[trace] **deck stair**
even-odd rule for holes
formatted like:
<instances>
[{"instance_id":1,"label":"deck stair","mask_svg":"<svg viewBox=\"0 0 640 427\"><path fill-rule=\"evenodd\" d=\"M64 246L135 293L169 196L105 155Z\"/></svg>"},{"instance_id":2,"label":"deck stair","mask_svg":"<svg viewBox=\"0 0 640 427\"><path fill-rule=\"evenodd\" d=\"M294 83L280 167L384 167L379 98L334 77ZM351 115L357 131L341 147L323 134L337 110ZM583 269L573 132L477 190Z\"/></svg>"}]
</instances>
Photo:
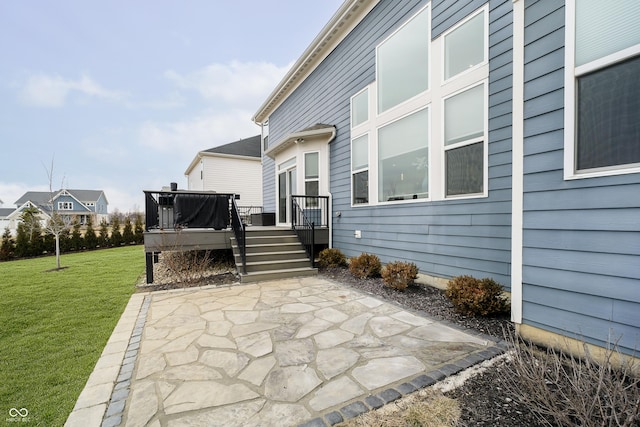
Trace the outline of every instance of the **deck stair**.
<instances>
[{"instance_id":1,"label":"deck stair","mask_svg":"<svg viewBox=\"0 0 640 427\"><path fill-rule=\"evenodd\" d=\"M242 283L279 279L293 277L317 275L317 269L312 264L294 231L288 228L278 227L247 227L246 232L246 274L243 273L242 262L235 238L231 238L231 244L236 264Z\"/></svg>"}]
</instances>

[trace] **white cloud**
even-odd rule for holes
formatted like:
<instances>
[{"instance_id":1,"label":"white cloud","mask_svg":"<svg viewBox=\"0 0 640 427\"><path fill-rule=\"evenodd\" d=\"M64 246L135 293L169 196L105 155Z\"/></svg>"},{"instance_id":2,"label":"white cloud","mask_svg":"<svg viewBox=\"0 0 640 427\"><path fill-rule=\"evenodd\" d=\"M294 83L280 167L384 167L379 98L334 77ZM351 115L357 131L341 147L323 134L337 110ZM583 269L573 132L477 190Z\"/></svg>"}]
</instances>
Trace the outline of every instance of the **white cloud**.
<instances>
[{"instance_id":1,"label":"white cloud","mask_svg":"<svg viewBox=\"0 0 640 427\"><path fill-rule=\"evenodd\" d=\"M24 195L28 191L50 191L43 172L43 185L31 186L24 183L8 182L0 182L0 199L3 203L1 208L15 208L14 202Z\"/></svg>"},{"instance_id":2,"label":"white cloud","mask_svg":"<svg viewBox=\"0 0 640 427\"><path fill-rule=\"evenodd\" d=\"M210 111L190 119L168 123L146 122L140 127L139 138L141 144L159 151L170 152L179 152L189 158L193 157L199 151L258 134L260 129L250 120L252 112L243 110L230 110L223 113L217 113Z\"/></svg>"},{"instance_id":3,"label":"white cloud","mask_svg":"<svg viewBox=\"0 0 640 427\"><path fill-rule=\"evenodd\" d=\"M58 76L49 76L42 74L32 76L28 79L22 90L20 97L23 103L32 106L40 107L55 108L64 106L68 97L71 92L77 92L90 97L94 97L112 101L122 101L127 96L122 92L109 90L104 88L89 77L84 75L79 80L68 80Z\"/></svg>"},{"instance_id":4,"label":"white cloud","mask_svg":"<svg viewBox=\"0 0 640 427\"><path fill-rule=\"evenodd\" d=\"M263 62L245 62L233 61L228 64L212 64L199 70L183 75L171 70L165 72L165 76L176 83L179 87L197 91L204 99L223 101L229 104L257 109L293 64L288 64L283 67L279 67L274 64Z\"/></svg>"}]
</instances>

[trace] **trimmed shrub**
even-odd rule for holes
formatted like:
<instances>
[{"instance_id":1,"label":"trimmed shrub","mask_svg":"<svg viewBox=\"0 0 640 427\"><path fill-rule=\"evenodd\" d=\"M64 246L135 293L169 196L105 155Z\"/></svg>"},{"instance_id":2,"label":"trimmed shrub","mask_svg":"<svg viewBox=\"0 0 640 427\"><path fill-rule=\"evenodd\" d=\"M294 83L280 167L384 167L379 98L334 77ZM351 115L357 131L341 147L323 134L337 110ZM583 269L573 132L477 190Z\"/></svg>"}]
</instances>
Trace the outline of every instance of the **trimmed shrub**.
<instances>
[{"instance_id":1,"label":"trimmed shrub","mask_svg":"<svg viewBox=\"0 0 640 427\"><path fill-rule=\"evenodd\" d=\"M321 251L318 256L318 263L321 267L328 268L333 268L345 266L347 264L345 255L338 249L334 248L328 248Z\"/></svg>"},{"instance_id":2,"label":"trimmed shrub","mask_svg":"<svg viewBox=\"0 0 640 427\"><path fill-rule=\"evenodd\" d=\"M352 275L359 278L367 278L380 276L381 266L380 260L377 256L372 254L363 253L360 255L350 259L349 265L349 269Z\"/></svg>"},{"instance_id":3,"label":"trimmed shrub","mask_svg":"<svg viewBox=\"0 0 640 427\"><path fill-rule=\"evenodd\" d=\"M453 304L455 309L459 312L466 315L473 315L488 316L508 312L510 308L509 304L502 294L503 290L502 286L490 278L478 279L466 275L455 277L448 282L447 288L445 294Z\"/></svg>"},{"instance_id":4,"label":"trimmed shrub","mask_svg":"<svg viewBox=\"0 0 640 427\"><path fill-rule=\"evenodd\" d=\"M385 285L391 288L402 290L413 284L418 274L418 267L413 263L396 261L386 265L382 270L381 274Z\"/></svg>"}]
</instances>

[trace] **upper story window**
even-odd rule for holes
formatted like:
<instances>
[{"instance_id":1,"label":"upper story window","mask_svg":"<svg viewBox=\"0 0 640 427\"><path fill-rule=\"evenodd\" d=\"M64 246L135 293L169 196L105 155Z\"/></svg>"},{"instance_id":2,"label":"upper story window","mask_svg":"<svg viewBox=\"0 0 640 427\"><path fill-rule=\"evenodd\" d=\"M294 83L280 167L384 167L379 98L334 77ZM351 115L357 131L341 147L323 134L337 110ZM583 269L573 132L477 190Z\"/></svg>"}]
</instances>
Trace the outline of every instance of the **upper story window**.
<instances>
[{"instance_id":1,"label":"upper story window","mask_svg":"<svg viewBox=\"0 0 640 427\"><path fill-rule=\"evenodd\" d=\"M377 47L377 80L351 98L351 184L353 205L401 203L442 200L452 198L487 197L488 164L487 132L488 126L488 5L482 7L433 40L424 39L425 34L430 37L430 6L428 5ZM429 63L430 51L438 61ZM392 64L403 64L397 70Z\"/></svg>"},{"instance_id":2,"label":"upper story window","mask_svg":"<svg viewBox=\"0 0 640 427\"><path fill-rule=\"evenodd\" d=\"M622 0L605 4L596 0L569 0L567 4L566 57L565 78L565 178L574 178L611 175L625 173L640 172L640 57L640 3L636 0Z\"/></svg>"},{"instance_id":3,"label":"upper story window","mask_svg":"<svg viewBox=\"0 0 640 427\"><path fill-rule=\"evenodd\" d=\"M58 202L58 210L73 210L73 202Z\"/></svg>"},{"instance_id":4,"label":"upper story window","mask_svg":"<svg viewBox=\"0 0 640 427\"><path fill-rule=\"evenodd\" d=\"M444 36L444 59L443 63L444 69L444 80L447 80L476 66L486 61L485 28L485 20L486 14L483 10Z\"/></svg>"},{"instance_id":5,"label":"upper story window","mask_svg":"<svg viewBox=\"0 0 640 427\"><path fill-rule=\"evenodd\" d=\"M95 207L95 202L87 202L84 204L88 207Z\"/></svg>"},{"instance_id":6,"label":"upper story window","mask_svg":"<svg viewBox=\"0 0 640 427\"><path fill-rule=\"evenodd\" d=\"M376 63L377 69L378 113L383 112L429 89L429 61L430 33L430 8L425 8L382 43L378 46Z\"/></svg>"},{"instance_id":7,"label":"upper story window","mask_svg":"<svg viewBox=\"0 0 640 427\"><path fill-rule=\"evenodd\" d=\"M368 121L369 119L369 93L368 88L353 97L351 103L351 121L352 119L351 127L356 127Z\"/></svg>"}]
</instances>

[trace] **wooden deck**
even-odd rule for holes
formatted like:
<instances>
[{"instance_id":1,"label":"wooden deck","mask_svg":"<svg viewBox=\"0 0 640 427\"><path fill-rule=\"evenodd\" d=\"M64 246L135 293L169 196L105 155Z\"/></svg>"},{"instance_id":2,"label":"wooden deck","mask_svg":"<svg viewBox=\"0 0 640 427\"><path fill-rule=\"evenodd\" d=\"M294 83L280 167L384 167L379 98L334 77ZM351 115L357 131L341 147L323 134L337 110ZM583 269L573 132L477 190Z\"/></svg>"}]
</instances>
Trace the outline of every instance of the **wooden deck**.
<instances>
[{"instance_id":1,"label":"wooden deck","mask_svg":"<svg viewBox=\"0 0 640 427\"><path fill-rule=\"evenodd\" d=\"M231 241L234 234L232 229L219 230L198 228L184 229L153 229L144 233L144 243L146 258L146 267L147 283L153 282L153 263L157 261L157 256L160 252L171 251L212 250L227 249L231 249ZM320 227L315 229L315 244L329 246L329 228L324 227ZM245 231L248 235L254 232L273 229L291 229L287 227L265 226L248 226Z\"/></svg>"}]
</instances>

